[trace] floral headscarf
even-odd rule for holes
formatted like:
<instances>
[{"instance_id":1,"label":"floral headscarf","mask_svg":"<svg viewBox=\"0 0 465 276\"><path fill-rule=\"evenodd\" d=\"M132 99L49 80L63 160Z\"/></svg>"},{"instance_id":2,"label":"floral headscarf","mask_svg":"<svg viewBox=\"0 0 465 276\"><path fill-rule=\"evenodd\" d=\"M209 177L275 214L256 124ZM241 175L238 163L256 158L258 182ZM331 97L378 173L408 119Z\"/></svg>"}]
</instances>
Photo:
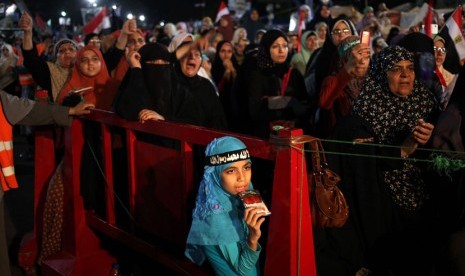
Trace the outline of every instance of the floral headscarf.
<instances>
[{"instance_id":1,"label":"floral headscarf","mask_svg":"<svg viewBox=\"0 0 465 276\"><path fill-rule=\"evenodd\" d=\"M407 137L418 123L418 119L428 119L438 107L433 94L416 79L413 90L407 97L400 97L395 95L389 90L387 77L387 73L394 65L403 60L413 61L413 56L405 49L399 46L385 48L373 61L368 78L353 108L354 113L362 118L373 129L375 136L375 141L381 144L394 145L400 145ZM427 196L425 184L422 179L420 169L415 162L407 160L403 162L403 170L384 171L384 181L390 190L393 201L403 209L409 211L416 211L425 203Z\"/></svg>"},{"instance_id":2,"label":"floral headscarf","mask_svg":"<svg viewBox=\"0 0 465 276\"><path fill-rule=\"evenodd\" d=\"M242 204L238 197L230 194L223 189L221 182L221 173L234 162L242 160L246 160L250 161L250 157L246 147L241 141L233 137L227 136L213 140L208 146L206 150L207 162L196 200L196 205L193 212L193 219L190 231L187 240L187 244L185 254L190 260L200 265L204 262L205 256L201 247L203 245L223 245L246 240L246 235L248 230L243 220L243 213ZM252 182L247 189L253 189Z\"/></svg>"},{"instance_id":3,"label":"floral headscarf","mask_svg":"<svg viewBox=\"0 0 465 276\"><path fill-rule=\"evenodd\" d=\"M394 65L403 60L410 60L413 64L413 56L405 49L399 46L385 48L379 55L373 59L368 78L354 106L354 113L366 120L374 130L380 143L387 144L392 144L398 142L395 138L402 132L406 133L410 133L418 123L418 118L427 119L431 113L436 107L434 96L421 82L415 80L413 91L408 97L399 97L393 94L389 89L387 77L387 73Z\"/></svg>"}]
</instances>

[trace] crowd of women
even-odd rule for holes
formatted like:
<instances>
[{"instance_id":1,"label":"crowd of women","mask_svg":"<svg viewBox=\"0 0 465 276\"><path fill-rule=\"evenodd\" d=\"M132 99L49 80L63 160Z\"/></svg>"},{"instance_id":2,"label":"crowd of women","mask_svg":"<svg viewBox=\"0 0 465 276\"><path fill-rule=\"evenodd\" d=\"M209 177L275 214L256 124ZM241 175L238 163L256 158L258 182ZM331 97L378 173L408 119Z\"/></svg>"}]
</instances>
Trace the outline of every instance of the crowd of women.
<instances>
[{"instance_id":1,"label":"crowd of women","mask_svg":"<svg viewBox=\"0 0 465 276\"><path fill-rule=\"evenodd\" d=\"M149 37L131 20L126 21L120 31L105 37L89 33L82 46L71 39L58 40L51 49L39 54L40 47L33 39L33 19L25 12L18 23L24 33L19 51L4 43L0 63L0 89L15 94L15 72L20 54L24 67L38 86L47 91L48 102L72 107L82 101L92 103L96 108L113 111L127 120L167 120L268 138L274 125L302 128L304 133L327 139L325 145L338 155L329 156L329 165L342 177L341 188L349 204L350 218L341 229L314 229L318 275L465 275L465 195L463 185L463 170L440 172L433 170L431 162L422 162L438 155L455 161L463 159L462 111L465 107L462 92L465 88L465 78L461 61L447 53L447 40L438 34L431 38L415 29L403 30L391 26L390 33L380 29L388 18L382 16L386 6L380 6L376 16L372 7L366 7L362 21L355 22L343 15L333 18L327 5L321 5L312 20L303 25L300 37L275 29L265 30L256 9L235 24L230 15L224 15L216 26L206 17L196 35L169 24L157 35ZM232 225L225 213L238 203L229 195L238 193L237 189L228 189L227 175L237 174L242 187L250 188L250 161L249 157L226 166L211 164L206 167L199 193L186 255L199 265L207 257L218 274L259 275L258 261L261 214L248 212L234 214ZM53 210L60 203L53 202L44 216L50 236L44 235L42 259L59 249L59 235L62 221ZM220 154L247 149L231 137L210 144L205 155ZM59 167L49 195L63 193ZM238 233L232 238L219 235L225 228ZM361 43L360 34L363 30L370 34L370 41ZM94 207L91 197L84 201L87 209ZM299 10L309 10L304 4Z\"/></svg>"}]
</instances>

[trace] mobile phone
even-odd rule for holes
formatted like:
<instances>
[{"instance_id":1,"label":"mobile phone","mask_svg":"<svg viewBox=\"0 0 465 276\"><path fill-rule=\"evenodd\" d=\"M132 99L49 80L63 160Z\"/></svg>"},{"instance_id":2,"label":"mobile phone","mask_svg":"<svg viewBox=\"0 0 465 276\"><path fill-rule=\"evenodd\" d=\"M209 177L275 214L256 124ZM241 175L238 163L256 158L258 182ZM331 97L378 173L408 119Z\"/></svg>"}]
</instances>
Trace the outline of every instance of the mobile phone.
<instances>
[{"instance_id":1,"label":"mobile phone","mask_svg":"<svg viewBox=\"0 0 465 276\"><path fill-rule=\"evenodd\" d=\"M363 44L369 45L370 41L370 33L367 31L362 31L361 36L360 43Z\"/></svg>"}]
</instances>

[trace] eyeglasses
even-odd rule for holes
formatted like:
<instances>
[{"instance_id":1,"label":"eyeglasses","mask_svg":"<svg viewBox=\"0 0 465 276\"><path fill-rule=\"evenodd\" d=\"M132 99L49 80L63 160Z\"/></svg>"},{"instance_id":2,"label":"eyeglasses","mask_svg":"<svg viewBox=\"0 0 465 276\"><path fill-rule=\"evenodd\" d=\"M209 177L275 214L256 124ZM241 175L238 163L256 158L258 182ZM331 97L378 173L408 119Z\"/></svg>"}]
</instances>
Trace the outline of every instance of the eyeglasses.
<instances>
[{"instance_id":1,"label":"eyeglasses","mask_svg":"<svg viewBox=\"0 0 465 276\"><path fill-rule=\"evenodd\" d=\"M88 42L93 43L101 43L101 40L97 39L92 39Z\"/></svg>"},{"instance_id":2,"label":"eyeglasses","mask_svg":"<svg viewBox=\"0 0 465 276\"><path fill-rule=\"evenodd\" d=\"M344 29L335 29L330 33L333 35L339 35L343 33L344 34L349 34L351 33L350 29L346 29L348 28Z\"/></svg>"},{"instance_id":3,"label":"eyeglasses","mask_svg":"<svg viewBox=\"0 0 465 276\"><path fill-rule=\"evenodd\" d=\"M437 52L444 54L448 53L447 52L447 49L443 47L438 47L434 46L434 51Z\"/></svg>"}]
</instances>

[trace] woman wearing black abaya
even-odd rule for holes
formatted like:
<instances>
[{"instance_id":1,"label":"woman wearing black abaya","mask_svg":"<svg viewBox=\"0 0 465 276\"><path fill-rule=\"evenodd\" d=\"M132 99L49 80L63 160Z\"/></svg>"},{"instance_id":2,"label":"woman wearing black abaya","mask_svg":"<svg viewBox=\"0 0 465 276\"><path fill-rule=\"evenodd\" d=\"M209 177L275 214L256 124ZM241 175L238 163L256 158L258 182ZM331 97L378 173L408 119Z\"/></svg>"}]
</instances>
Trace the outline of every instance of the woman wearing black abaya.
<instances>
[{"instance_id":1,"label":"woman wearing black abaya","mask_svg":"<svg viewBox=\"0 0 465 276\"><path fill-rule=\"evenodd\" d=\"M218 43L214 60L212 66L212 77L218 88L219 95L228 123L229 129L237 132L242 122L238 121L238 102L235 94L233 94L233 86L237 76L237 72L239 68L239 65L234 55L234 48L232 43L223 40Z\"/></svg>"},{"instance_id":2,"label":"woman wearing black abaya","mask_svg":"<svg viewBox=\"0 0 465 276\"><path fill-rule=\"evenodd\" d=\"M181 57L175 64L177 79L180 85L187 88L192 94L198 110L199 110L200 121L200 125L215 129L224 130L228 129L226 118L221 103L213 85L207 79L202 77L197 74L200 69L202 61L202 56L199 46L190 42L181 44L181 45L177 50L177 55Z\"/></svg>"},{"instance_id":3,"label":"woman wearing black abaya","mask_svg":"<svg viewBox=\"0 0 465 276\"><path fill-rule=\"evenodd\" d=\"M185 89L178 87L175 74L170 64L171 57L165 45L157 43L150 43L143 46L139 52L133 52L128 54L128 61L131 68L123 81L115 107L117 113L123 117L130 120L160 119L196 124L200 123L196 111L192 106L194 101L192 95Z\"/></svg>"},{"instance_id":4,"label":"woman wearing black abaya","mask_svg":"<svg viewBox=\"0 0 465 276\"><path fill-rule=\"evenodd\" d=\"M367 80L353 108L353 115L342 119L335 128L334 139L350 142L337 144L329 151L342 153L331 158L329 163L342 177L341 188L349 204L350 214L349 220L343 228L322 231L317 247L317 257L321 251L319 263L330 265L332 257L347 268L340 275L354 275L354 273L371 272L375 275L427 275L431 270L432 246L430 242L430 191L424 179L423 164L413 159L422 157L418 148L426 145L434 128L432 123L438 107L433 94L415 79L413 56L403 48L397 46L384 49L374 60ZM336 275L331 273L332 267L322 265L319 270L325 270L320 275ZM367 155L374 157L354 156L347 156L343 153ZM375 145L366 145L367 141Z\"/></svg>"},{"instance_id":5,"label":"woman wearing black abaya","mask_svg":"<svg viewBox=\"0 0 465 276\"><path fill-rule=\"evenodd\" d=\"M302 76L298 70L291 67L287 61L288 51L288 43L286 35L280 30L274 29L266 32L262 38L258 52L257 60L258 70L253 70L243 77L241 86L245 88L248 111L252 125L251 134L261 137L267 138L270 130L270 123L278 120L288 124L294 125L306 129L306 118L308 101Z\"/></svg>"},{"instance_id":6,"label":"woman wearing black abaya","mask_svg":"<svg viewBox=\"0 0 465 276\"><path fill-rule=\"evenodd\" d=\"M448 176L441 174L432 178L434 191L434 199L437 216L437 236L441 237L442 246L438 250L439 261L437 267L438 275L465 276L465 168L457 171L451 171ZM443 154L452 159L465 160L465 121L463 117L465 113L465 99L463 92L465 89L465 67L461 67L458 78L449 102L446 108L441 114L431 139L433 148L445 151Z\"/></svg>"},{"instance_id":7,"label":"woman wearing black abaya","mask_svg":"<svg viewBox=\"0 0 465 276\"><path fill-rule=\"evenodd\" d=\"M310 58L307 64L306 72L304 78L305 79L306 91L312 103L313 103L311 112L312 128L313 126L312 133L319 135L318 129L315 129L318 122L319 111L317 112L318 103L322 85L325 78L334 72L338 71L338 64L340 57L337 48L344 39L352 35L358 35L354 26L348 18L344 16L339 16L331 21L327 32L327 36L323 46L315 51Z\"/></svg>"}]
</instances>

